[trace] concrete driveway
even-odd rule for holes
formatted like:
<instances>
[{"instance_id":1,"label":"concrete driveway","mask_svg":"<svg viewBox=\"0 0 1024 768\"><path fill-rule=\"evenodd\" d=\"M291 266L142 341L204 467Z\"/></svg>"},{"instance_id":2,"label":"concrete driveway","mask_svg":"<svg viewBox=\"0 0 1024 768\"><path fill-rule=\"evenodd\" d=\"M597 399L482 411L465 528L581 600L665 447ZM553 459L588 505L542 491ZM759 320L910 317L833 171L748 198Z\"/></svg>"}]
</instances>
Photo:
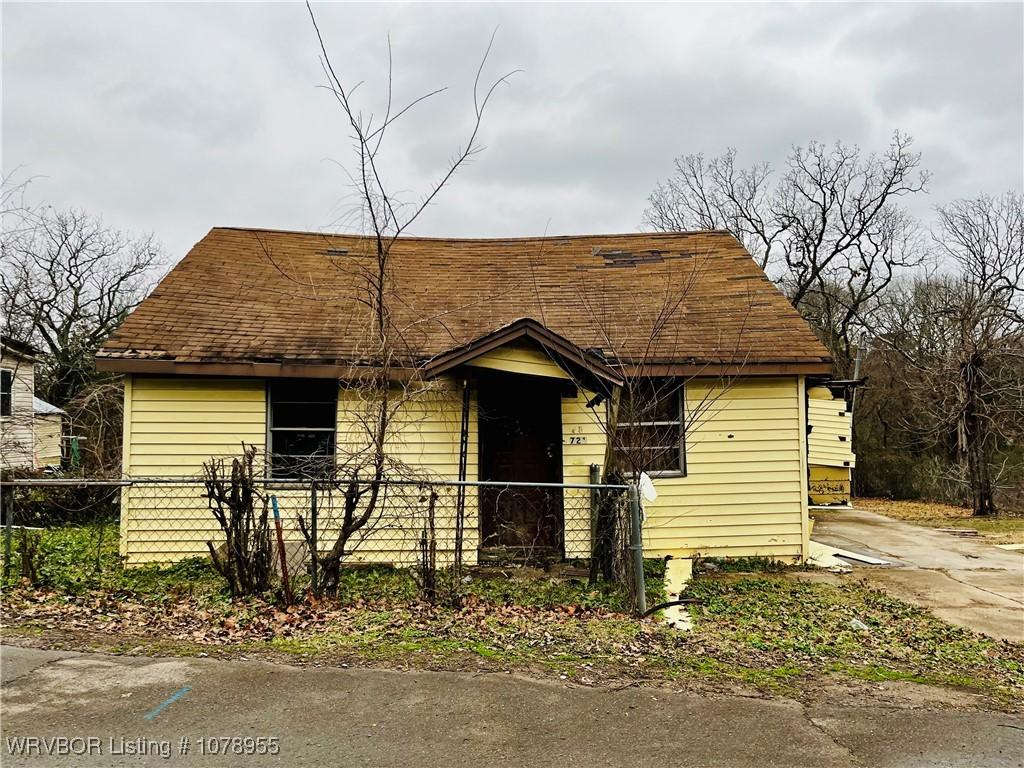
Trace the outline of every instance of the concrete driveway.
<instances>
[{"instance_id":1,"label":"concrete driveway","mask_svg":"<svg viewBox=\"0 0 1024 768\"><path fill-rule=\"evenodd\" d=\"M946 620L998 638L1024 642L1024 553L1004 550L975 539L965 538L892 519L878 514L853 509L817 514L812 538L826 544L891 560L893 566L874 566L853 562L854 574L904 600L929 609Z\"/></svg>"},{"instance_id":2,"label":"concrete driveway","mask_svg":"<svg viewBox=\"0 0 1024 768\"><path fill-rule=\"evenodd\" d=\"M659 688L586 688L501 674L442 673L295 667L250 661L235 662L204 659L156 659L70 654L6 647L0 649L3 676L1 764L10 766L359 766L479 768L483 766L710 766L744 768L846 766L976 768L1020 766L1024 748L1024 718L984 711L908 709L845 700L823 705L735 696L703 696ZM58 755L62 745L81 754Z\"/></svg>"}]
</instances>

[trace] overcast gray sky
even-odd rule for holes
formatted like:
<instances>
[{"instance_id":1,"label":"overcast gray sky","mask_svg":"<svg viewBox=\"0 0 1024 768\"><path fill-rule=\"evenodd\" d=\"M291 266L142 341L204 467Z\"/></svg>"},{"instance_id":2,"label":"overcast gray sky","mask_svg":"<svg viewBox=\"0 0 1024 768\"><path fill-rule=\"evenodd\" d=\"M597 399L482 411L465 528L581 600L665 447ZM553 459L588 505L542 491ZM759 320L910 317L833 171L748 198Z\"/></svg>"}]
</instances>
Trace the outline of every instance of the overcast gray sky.
<instances>
[{"instance_id":1,"label":"overcast gray sky","mask_svg":"<svg viewBox=\"0 0 1024 768\"><path fill-rule=\"evenodd\" d=\"M446 84L449 90L412 112L389 137L388 180L414 197L440 172L471 124L471 78L492 30L499 29L487 72L525 69L497 94L481 131L486 151L462 172L413 230L424 235L499 236L637 231L647 196L679 154L738 148L741 162L781 161L793 143L842 140L881 150L895 128L911 133L934 177L929 197L917 203L918 213L955 197L1022 188L1024 117L1024 4L1008 4L676 5L315 5L334 62L346 83L365 82L356 97L367 111L380 110L386 71L386 35L392 34L396 102ZM3 3L3 170L37 178L31 194L38 201L87 209L119 227L156 233L176 260L213 225L329 230L352 205L345 174L333 161L349 162L348 132L323 83L312 27L300 4L154 4L60 5Z\"/></svg>"}]
</instances>

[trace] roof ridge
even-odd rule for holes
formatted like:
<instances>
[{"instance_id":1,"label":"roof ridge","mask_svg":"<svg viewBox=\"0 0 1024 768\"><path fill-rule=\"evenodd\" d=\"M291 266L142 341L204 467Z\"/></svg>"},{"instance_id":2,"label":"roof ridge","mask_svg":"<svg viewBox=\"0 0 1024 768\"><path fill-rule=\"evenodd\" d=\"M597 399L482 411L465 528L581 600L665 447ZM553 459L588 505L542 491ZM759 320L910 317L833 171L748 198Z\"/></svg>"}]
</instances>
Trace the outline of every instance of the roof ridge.
<instances>
[{"instance_id":1,"label":"roof ridge","mask_svg":"<svg viewBox=\"0 0 1024 768\"><path fill-rule=\"evenodd\" d=\"M402 241L452 242L512 242L535 241L574 240L605 238L667 238L706 235L732 235L726 229L701 229L701 230L616 233L603 233L564 235L521 236L499 237L457 237L401 236L396 239ZM374 235L255 227L223 226L213 226L210 231L264 232L278 234L321 236L331 238L372 239Z\"/></svg>"}]
</instances>

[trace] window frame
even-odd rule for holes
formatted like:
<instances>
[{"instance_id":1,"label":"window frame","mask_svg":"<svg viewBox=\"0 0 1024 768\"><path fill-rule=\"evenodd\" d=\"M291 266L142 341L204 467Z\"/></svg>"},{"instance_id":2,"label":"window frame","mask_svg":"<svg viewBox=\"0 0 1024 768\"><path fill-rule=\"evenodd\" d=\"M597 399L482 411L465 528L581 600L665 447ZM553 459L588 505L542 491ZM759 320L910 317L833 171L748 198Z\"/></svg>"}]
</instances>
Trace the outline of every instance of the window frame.
<instances>
[{"instance_id":1,"label":"window frame","mask_svg":"<svg viewBox=\"0 0 1024 768\"><path fill-rule=\"evenodd\" d=\"M679 439L677 449L678 458L674 469L644 470L648 476L661 478L682 477L688 477L688 469L686 443L687 426L685 404L686 382L678 379L678 385L675 389L677 420L669 421L660 420L652 421L620 421L616 419L615 428L614 449L620 452L624 451L618 440L619 430L623 428L652 427L678 425L679 429ZM647 450L648 446L630 446L630 450ZM640 377L648 380L675 378L673 377ZM618 411L621 415L621 399Z\"/></svg>"},{"instance_id":2,"label":"window frame","mask_svg":"<svg viewBox=\"0 0 1024 768\"><path fill-rule=\"evenodd\" d=\"M299 480L318 479L302 472L290 472L286 475L275 475L275 458L279 456L286 459L309 458L318 454L279 454L274 451L274 433L303 432L329 433L330 437L331 450L328 457L330 470L336 466L337 456L337 441L339 386L336 380L328 380L334 384L334 400L289 399L276 401L273 392L275 383L287 383L293 386L304 379L267 379L265 396L266 400L266 458L265 479L285 482ZM330 427L274 427L274 408L275 404L294 405L331 405L332 422ZM319 384L324 379L312 379Z\"/></svg>"},{"instance_id":3,"label":"window frame","mask_svg":"<svg viewBox=\"0 0 1024 768\"><path fill-rule=\"evenodd\" d=\"M5 418L13 417L15 404L14 395L15 371L5 368L0 370L0 417ZM6 391L4 391L3 382L6 378L7 384ZM6 413L3 406L6 401Z\"/></svg>"}]
</instances>

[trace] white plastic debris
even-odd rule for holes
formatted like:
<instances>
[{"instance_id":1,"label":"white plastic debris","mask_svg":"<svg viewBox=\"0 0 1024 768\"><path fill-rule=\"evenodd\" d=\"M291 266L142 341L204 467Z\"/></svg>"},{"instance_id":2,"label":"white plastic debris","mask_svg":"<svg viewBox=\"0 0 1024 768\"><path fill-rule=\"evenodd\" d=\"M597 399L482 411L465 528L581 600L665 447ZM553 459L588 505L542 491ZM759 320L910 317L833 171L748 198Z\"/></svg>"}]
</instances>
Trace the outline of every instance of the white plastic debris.
<instances>
[{"instance_id":1,"label":"white plastic debris","mask_svg":"<svg viewBox=\"0 0 1024 768\"><path fill-rule=\"evenodd\" d=\"M644 501L651 502L657 499L658 495L657 491L652 480L648 474L645 472L640 474L639 483L639 490Z\"/></svg>"},{"instance_id":2,"label":"white plastic debris","mask_svg":"<svg viewBox=\"0 0 1024 768\"><path fill-rule=\"evenodd\" d=\"M858 630L863 632L870 631L870 628L863 622L856 618L850 619L850 624L851 628Z\"/></svg>"}]
</instances>

